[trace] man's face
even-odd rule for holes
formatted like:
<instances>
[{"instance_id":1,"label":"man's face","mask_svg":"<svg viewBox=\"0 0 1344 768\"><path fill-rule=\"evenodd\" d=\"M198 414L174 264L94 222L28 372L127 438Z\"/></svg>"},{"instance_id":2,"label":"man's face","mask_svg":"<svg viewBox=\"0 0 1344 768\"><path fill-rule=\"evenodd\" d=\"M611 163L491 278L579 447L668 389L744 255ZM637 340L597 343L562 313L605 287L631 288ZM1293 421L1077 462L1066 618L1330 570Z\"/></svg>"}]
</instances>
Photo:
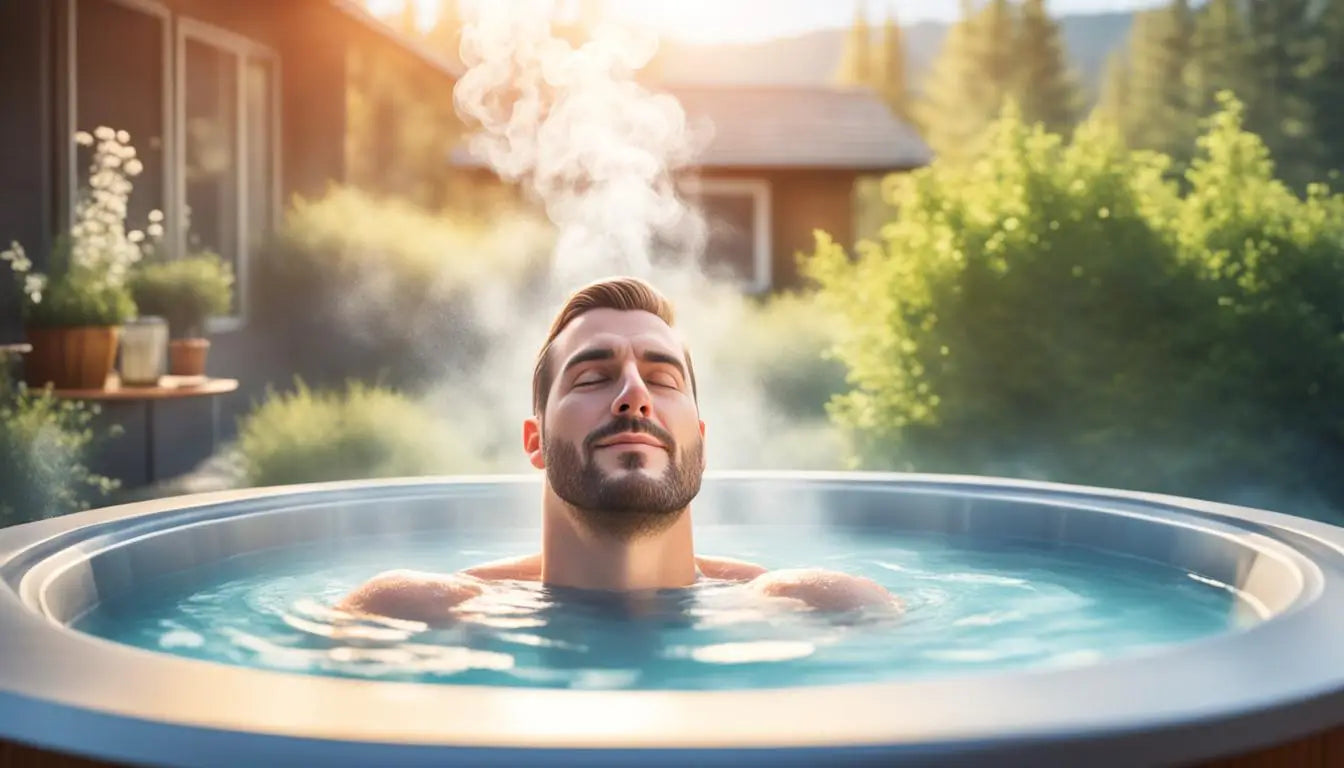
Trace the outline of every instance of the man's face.
<instances>
[{"instance_id":1,"label":"man's face","mask_svg":"<svg viewBox=\"0 0 1344 768\"><path fill-rule=\"evenodd\" d=\"M586 312L567 325L550 349L551 386L543 419L529 419L523 435L534 466L545 469L550 486L593 532L624 540L654 534L670 526L698 492L704 468L703 447L704 424L699 419L682 345L670 327L655 315L647 312L600 309Z\"/></svg>"}]
</instances>

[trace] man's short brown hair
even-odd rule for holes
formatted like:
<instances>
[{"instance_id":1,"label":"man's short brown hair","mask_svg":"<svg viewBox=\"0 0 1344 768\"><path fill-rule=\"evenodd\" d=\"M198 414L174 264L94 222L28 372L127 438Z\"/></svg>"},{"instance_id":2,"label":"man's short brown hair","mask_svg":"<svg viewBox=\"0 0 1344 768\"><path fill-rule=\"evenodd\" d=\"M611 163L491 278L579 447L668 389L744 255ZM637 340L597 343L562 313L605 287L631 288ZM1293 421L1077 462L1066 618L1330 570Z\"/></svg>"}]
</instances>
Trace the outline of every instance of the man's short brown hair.
<instances>
[{"instance_id":1,"label":"man's short brown hair","mask_svg":"<svg viewBox=\"0 0 1344 768\"><path fill-rule=\"evenodd\" d=\"M552 381L550 350L556 338L570 322L586 312L596 309L611 309L623 311L645 311L657 316L670 326L674 325L674 308L670 301L649 283L635 277L617 277L598 281L583 287L572 294L553 321L545 343L539 353L534 367L533 388L533 412L539 417L544 414ZM692 395L696 397L696 382L689 351L683 348Z\"/></svg>"}]
</instances>

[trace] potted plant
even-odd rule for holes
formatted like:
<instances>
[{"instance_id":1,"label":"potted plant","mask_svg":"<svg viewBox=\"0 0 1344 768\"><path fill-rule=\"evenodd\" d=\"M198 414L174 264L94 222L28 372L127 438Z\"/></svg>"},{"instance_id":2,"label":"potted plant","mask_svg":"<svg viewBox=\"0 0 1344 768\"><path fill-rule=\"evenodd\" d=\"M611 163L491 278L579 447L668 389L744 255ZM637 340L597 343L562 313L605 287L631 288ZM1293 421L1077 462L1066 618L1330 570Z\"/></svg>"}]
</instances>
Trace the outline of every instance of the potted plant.
<instances>
[{"instance_id":1,"label":"potted plant","mask_svg":"<svg viewBox=\"0 0 1344 768\"><path fill-rule=\"evenodd\" d=\"M210 344L205 335L207 319L227 313L232 305L234 277L228 264L214 253L201 252L183 258L147 261L135 269L130 280L132 295L142 313L166 318L169 329L169 372L181 376L200 376L205 374L205 365Z\"/></svg>"},{"instance_id":2,"label":"potted plant","mask_svg":"<svg viewBox=\"0 0 1344 768\"><path fill-rule=\"evenodd\" d=\"M25 378L31 387L50 384L58 388L103 388L114 365L120 326L137 311L125 283L129 270L143 255L145 232L126 229L125 219L132 178L143 170L127 133L100 126L93 134L78 131L73 140L81 146L93 148L87 184L80 190L70 231L57 238L45 273L35 272L22 246L16 242L0 254L0 260L7 261L21 283L21 303L25 332L33 348L25 364ZM162 226L154 222L148 229L152 237L162 233Z\"/></svg>"}]
</instances>

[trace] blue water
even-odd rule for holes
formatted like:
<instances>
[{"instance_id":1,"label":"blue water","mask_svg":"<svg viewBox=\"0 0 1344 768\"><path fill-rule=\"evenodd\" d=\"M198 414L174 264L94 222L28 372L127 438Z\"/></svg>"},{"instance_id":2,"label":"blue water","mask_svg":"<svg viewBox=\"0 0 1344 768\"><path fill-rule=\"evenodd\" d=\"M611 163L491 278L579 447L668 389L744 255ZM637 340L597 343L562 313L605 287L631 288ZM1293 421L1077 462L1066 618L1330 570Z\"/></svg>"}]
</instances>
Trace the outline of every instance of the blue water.
<instances>
[{"instance_id":1,"label":"blue water","mask_svg":"<svg viewBox=\"0 0 1344 768\"><path fill-rule=\"evenodd\" d=\"M394 568L447 572L496 558L535 552L536 531L475 531L440 540L381 538L259 552L157 580L134 597L101 604L74 624L77 629L122 643L213 662L309 674L432 683L591 689L725 689L870 682L1096 663L1238 629L1260 619L1234 590L1169 566L1088 550L982 542L934 535L894 535L875 531L756 525L698 528L696 543L699 554L741 557L772 568L823 567L871 577L905 599L907 610L900 616L822 614L798 609L789 601L761 598L723 581L633 596L545 588L533 583L501 582L454 626L437 628L397 621L353 621L330 609L344 594L378 571Z\"/></svg>"}]
</instances>

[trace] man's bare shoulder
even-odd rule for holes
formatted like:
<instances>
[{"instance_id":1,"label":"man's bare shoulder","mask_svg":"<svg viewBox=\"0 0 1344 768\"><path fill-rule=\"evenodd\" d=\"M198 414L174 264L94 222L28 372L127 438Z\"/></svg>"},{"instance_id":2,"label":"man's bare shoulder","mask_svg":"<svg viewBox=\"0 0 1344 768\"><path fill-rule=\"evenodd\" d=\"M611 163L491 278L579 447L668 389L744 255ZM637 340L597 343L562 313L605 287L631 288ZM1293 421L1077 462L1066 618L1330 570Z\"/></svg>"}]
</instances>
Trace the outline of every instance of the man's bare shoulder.
<instances>
[{"instance_id":1,"label":"man's bare shoulder","mask_svg":"<svg viewBox=\"0 0 1344 768\"><path fill-rule=\"evenodd\" d=\"M766 573L768 569L762 566L745 561L732 558L696 556L696 561L701 573L708 578L720 579L734 581L749 581Z\"/></svg>"},{"instance_id":2,"label":"man's bare shoulder","mask_svg":"<svg viewBox=\"0 0 1344 768\"><path fill-rule=\"evenodd\" d=\"M340 610L355 613L371 614L406 620L434 622L450 618L452 608L485 592L480 580L464 574L442 574L404 569L398 569L379 573L345 596L336 606Z\"/></svg>"},{"instance_id":3,"label":"man's bare shoulder","mask_svg":"<svg viewBox=\"0 0 1344 768\"><path fill-rule=\"evenodd\" d=\"M536 581L541 580L542 558L540 552L536 554L499 559L465 569L460 573L476 578L487 580L513 580Z\"/></svg>"}]
</instances>

